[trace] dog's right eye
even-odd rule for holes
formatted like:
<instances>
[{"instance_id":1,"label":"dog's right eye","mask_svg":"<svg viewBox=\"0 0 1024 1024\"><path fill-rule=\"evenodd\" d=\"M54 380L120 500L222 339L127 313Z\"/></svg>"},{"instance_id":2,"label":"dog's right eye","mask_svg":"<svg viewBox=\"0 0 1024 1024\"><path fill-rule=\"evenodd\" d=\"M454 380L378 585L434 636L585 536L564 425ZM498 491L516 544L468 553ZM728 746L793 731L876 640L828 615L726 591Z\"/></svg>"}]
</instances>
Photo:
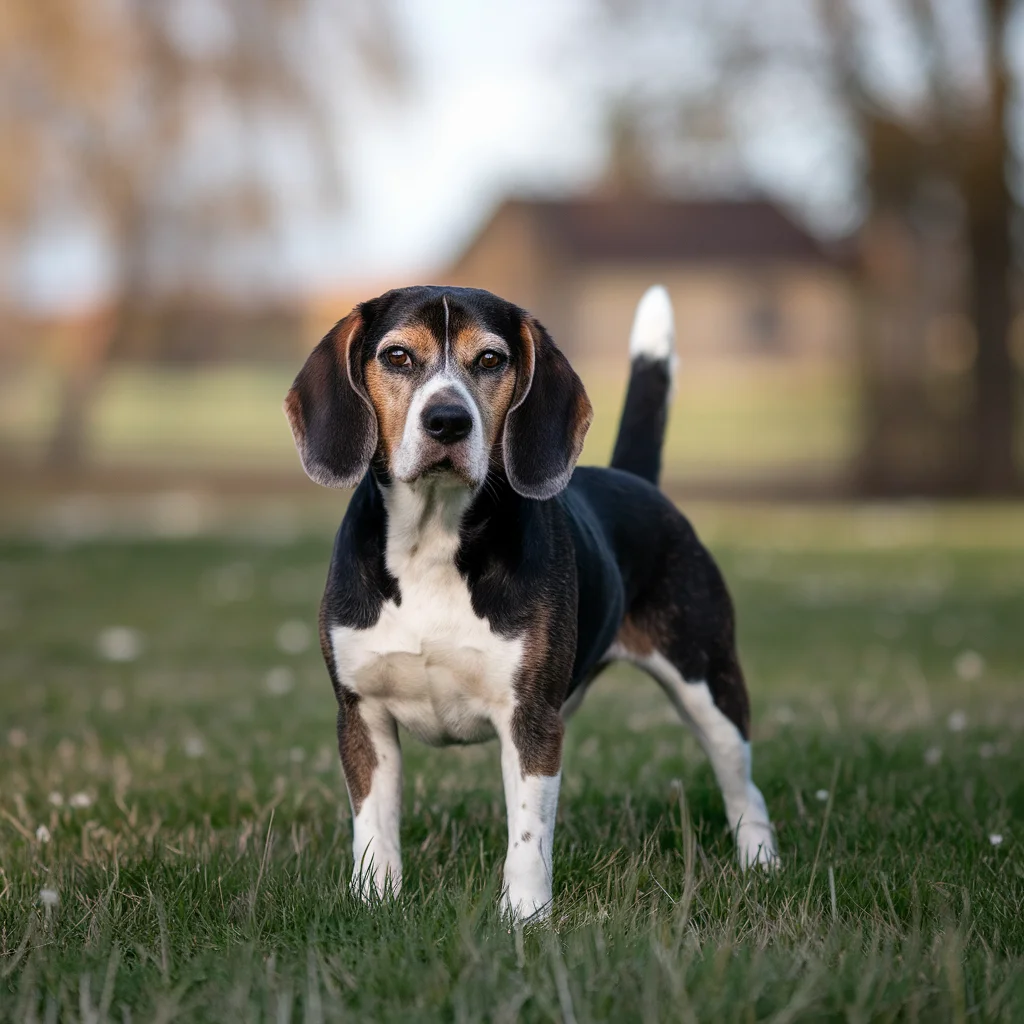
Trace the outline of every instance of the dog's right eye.
<instances>
[{"instance_id":1,"label":"dog's right eye","mask_svg":"<svg viewBox=\"0 0 1024 1024\"><path fill-rule=\"evenodd\" d=\"M391 347L385 351L385 356L390 365L399 368L407 368L412 366L412 359L408 351L400 347Z\"/></svg>"}]
</instances>

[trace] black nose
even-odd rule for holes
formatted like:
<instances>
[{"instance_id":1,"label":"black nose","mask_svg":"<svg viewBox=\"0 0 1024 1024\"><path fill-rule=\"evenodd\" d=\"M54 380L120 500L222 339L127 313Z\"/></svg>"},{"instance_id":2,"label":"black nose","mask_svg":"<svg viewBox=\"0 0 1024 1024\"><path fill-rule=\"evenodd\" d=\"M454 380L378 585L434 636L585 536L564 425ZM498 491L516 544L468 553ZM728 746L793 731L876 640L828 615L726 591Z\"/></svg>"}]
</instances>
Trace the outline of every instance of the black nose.
<instances>
[{"instance_id":1,"label":"black nose","mask_svg":"<svg viewBox=\"0 0 1024 1024\"><path fill-rule=\"evenodd\" d=\"M439 403L430 406L423 411L422 418L423 427L428 434L443 444L452 444L468 436L472 426L472 418L468 410L461 405L453 403Z\"/></svg>"}]
</instances>

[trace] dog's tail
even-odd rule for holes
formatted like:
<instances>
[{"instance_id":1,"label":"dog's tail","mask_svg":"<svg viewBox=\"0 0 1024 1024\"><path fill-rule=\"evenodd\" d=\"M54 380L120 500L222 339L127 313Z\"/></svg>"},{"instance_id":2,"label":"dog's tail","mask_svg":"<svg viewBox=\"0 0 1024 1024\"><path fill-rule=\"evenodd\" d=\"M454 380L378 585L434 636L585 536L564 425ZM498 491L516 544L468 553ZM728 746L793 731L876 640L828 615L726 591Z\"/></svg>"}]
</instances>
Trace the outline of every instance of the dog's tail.
<instances>
[{"instance_id":1,"label":"dog's tail","mask_svg":"<svg viewBox=\"0 0 1024 1024\"><path fill-rule=\"evenodd\" d=\"M647 290L638 304L630 338L631 370L625 402L611 463L611 467L629 472L657 484L660 472L662 451L676 360L674 350L674 317L670 298L664 286L654 285Z\"/></svg>"}]
</instances>

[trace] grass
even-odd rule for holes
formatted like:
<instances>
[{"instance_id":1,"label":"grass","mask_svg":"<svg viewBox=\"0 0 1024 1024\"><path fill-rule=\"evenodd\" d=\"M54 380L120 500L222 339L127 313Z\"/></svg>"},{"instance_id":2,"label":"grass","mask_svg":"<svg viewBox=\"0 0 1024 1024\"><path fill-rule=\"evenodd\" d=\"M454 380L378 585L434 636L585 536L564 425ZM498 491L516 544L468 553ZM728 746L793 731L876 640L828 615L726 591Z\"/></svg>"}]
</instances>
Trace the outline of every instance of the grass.
<instances>
[{"instance_id":1,"label":"grass","mask_svg":"<svg viewBox=\"0 0 1024 1024\"><path fill-rule=\"evenodd\" d=\"M277 366L216 366L190 370L121 365L107 372L93 411L88 446L91 463L103 467L245 468L301 475L281 408L282 399L302 360L299 356L292 364ZM787 364L726 371L687 366L680 372L678 398L667 436L665 463L668 475L728 478L741 474L769 474L774 471L842 470L856 447L855 392L849 369L792 367ZM55 377L38 366L11 376L0 392L0 442L29 461L40 458L56 415L57 390ZM611 453L625 386L625 354L621 366L581 365L580 369L597 414L587 442L585 461L605 463Z\"/></svg>"},{"instance_id":2,"label":"grass","mask_svg":"<svg viewBox=\"0 0 1024 1024\"><path fill-rule=\"evenodd\" d=\"M509 930L495 911L505 830L496 749L430 750L406 741L405 890L398 901L367 910L349 897L349 815L333 747L333 698L306 624L313 624L330 538L311 532L273 543L200 536L185 540L0 540L0 1020L365 1020L1018 1021L1024 1018L1024 572L1020 510L778 512L706 509L696 516L724 566L739 607L742 647L754 701L755 771L778 827L784 871L743 877L736 869L719 796L704 760L654 685L626 669L603 678L569 728L555 858L556 913L551 926Z\"/></svg>"}]
</instances>

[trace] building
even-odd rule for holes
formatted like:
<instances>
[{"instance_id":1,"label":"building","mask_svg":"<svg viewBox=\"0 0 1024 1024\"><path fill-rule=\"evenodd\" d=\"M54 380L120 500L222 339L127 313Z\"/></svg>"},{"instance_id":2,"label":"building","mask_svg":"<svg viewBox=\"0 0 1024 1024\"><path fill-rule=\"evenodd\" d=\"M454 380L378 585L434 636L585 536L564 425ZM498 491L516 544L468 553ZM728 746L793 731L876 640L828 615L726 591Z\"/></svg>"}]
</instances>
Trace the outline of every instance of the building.
<instances>
[{"instance_id":1,"label":"building","mask_svg":"<svg viewBox=\"0 0 1024 1024\"><path fill-rule=\"evenodd\" d=\"M502 203L472 239L444 277L447 283L486 288L534 312L565 351L578 360L620 360L637 300L649 284L661 281L670 291L676 308L679 352L688 360L715 363L756 360L813 362L852 358L855 315L851 278L844 264L775 205L765 200L718 201L599 197L564 199L510 199Z\"/></svg>"}]
</instances>

